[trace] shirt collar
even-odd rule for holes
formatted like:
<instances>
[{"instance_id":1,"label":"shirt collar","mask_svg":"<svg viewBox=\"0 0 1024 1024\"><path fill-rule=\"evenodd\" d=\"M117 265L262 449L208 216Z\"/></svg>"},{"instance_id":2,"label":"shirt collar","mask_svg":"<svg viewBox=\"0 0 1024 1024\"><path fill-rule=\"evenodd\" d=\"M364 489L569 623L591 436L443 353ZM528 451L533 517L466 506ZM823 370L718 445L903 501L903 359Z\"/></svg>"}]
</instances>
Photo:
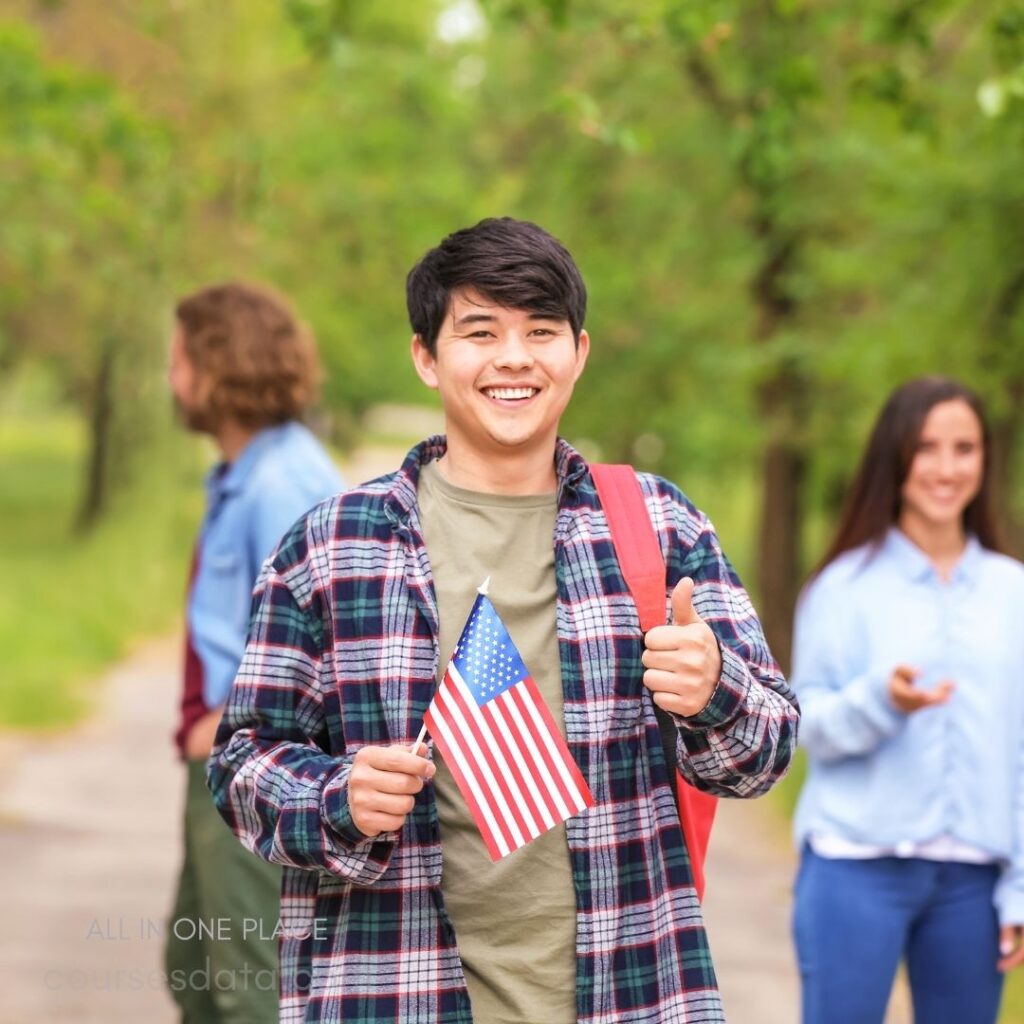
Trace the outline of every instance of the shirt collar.
<instances>
[{"instance_id":1,"label":"shirt collar","mask_svg":"<svg viewBox=\"0 0 1024 1024\"><path fill-rule=\"evenodd\" d=\"M975 535L969 534L967 540L965 550L954 569L953 579L962 579L970 583L976 582L981 568L983 553L982 545Z\"/></svg>"},{"instance_id":2,"label":"shirt collar","mask_svg":"<svg viewBox=\"0 0 1024 1024\"><path fill-rule=\"evenodd\" d=\"M889 529L882 544L882 553L898 565L908 578L914 581L922 581L937 576L935 568L923 551L896 526ZM974 582L981 562L982 551L980 543L973 534L968 534L964 551L952 571L951 580L956 581Z\"/></svg>"},{"instance_id":3,"label":"shirt collar","mask_svg":"<svg viewBox=\"0 0 1024 1024\"><path fill-rule=\"evenodd\" d=\"M434 435L415 446L410 450L395 477L386 504L392 521L403 521L408 519L416 505L418 481L422 466L444 455L447 448L445 435ZM554 456L559 506L565 505L568 494L575 493L581 480L587 472L587 464L581 455L564 439L557 438Z\"/></svg>"},{"instance_id":4,"label":"shirt collar","mask_svg":"<svg viewBox=\"0 0 1024 1024\"><path fill-rule=\"evenodd\" d=\"M206 488L210 496L221 496L239 492L255 467L264 451L288 428L289 424L281 424L262 429L255 434L233 462L221 461L211 468L206 477Z\"/></svg>"}]
</instances>

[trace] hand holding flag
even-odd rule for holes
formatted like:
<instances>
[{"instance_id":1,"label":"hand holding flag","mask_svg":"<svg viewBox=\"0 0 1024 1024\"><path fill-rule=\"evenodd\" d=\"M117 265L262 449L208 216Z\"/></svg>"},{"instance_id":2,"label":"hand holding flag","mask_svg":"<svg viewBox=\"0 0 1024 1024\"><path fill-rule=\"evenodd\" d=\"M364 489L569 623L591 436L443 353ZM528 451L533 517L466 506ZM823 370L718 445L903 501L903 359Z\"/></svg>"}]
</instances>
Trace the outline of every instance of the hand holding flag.
<instances>
[{"instance_id":1,"label":"hand holding flag","mask_svg":"<svg viewBox=\"0 0 1024 1024\"><path fill-rule=\"evenodd\" d=\"M479 828L492 859L496 861L594 803L593 797L536 685L497 612L486 594L486 582L478 595L444 677L425 716L425 724L441 752Z\"/></svg>"},{"instance_id":2,"label":"hand holding flag","mask_svg":"<svg viewBox=\"0 0 1024 1024\"><path fill-rule=\"evenodd\" d=\"M411 753L402 746L366 746L356 753L347 786L347 795L352 822L369 839L383 832L399 830L413 806L415 795L435 773L435 766L430 762L417 749L421 746L418 742Z\"/></svg>"}]
</instances>

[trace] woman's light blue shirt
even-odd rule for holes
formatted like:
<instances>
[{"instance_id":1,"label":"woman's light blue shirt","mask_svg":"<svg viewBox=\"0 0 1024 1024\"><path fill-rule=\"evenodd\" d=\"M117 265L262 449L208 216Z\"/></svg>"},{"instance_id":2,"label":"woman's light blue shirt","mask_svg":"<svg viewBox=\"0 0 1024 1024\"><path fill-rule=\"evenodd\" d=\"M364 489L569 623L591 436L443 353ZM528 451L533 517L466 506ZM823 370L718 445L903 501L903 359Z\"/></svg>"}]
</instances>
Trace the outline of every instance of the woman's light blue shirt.
<instances>
[{"instance_id":1,"label":"woman's light blue shirt","mask_svg":"<svg viewBox=\"0 0 1024 1024\"><path fill-rule=\"evenodd\" d=\"M796 616L793 680L802 708L800 740L808 755L808 776L798 804L794 831L801 845L811 833L835 835L850 841L895 847L947 834L989 853L1005 865L995 896L1002 923L1024 923L1024 566L1012 558L988 551L972 536L948 583L942 581L927 557L899 529L892 528L876 551L866 546L841 555L810 583L802 596ZM949 678L957 687L947 703L906 715L891 704L886 687L893 669L902 663L922 670L916 685L929 688Z\"/></svg>"}]
</instances>

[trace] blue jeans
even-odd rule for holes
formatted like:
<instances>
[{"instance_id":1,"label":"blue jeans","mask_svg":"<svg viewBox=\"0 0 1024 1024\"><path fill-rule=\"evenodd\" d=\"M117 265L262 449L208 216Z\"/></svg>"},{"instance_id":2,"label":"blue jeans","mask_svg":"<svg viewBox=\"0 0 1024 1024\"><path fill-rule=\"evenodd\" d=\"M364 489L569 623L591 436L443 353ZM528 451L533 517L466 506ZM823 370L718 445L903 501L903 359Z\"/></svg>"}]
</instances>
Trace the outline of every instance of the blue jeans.
<instances>
[{"instance_id":1,"label":"blue jeans","mask_svg":"<svg viewBox=\"0 0 1024 1024\"><path fill-rule=\"evenodd\" d=\"M992 900L999 869L994 865L974 865L890 857L869 860L823 859L805 847L796 884L793 927L802 984L803 1024L881 1024L900 959L906 958L916 1024L995 1024L1003 980L995 965L998 958L998 922Z\"/></svg>"}]
</instances>

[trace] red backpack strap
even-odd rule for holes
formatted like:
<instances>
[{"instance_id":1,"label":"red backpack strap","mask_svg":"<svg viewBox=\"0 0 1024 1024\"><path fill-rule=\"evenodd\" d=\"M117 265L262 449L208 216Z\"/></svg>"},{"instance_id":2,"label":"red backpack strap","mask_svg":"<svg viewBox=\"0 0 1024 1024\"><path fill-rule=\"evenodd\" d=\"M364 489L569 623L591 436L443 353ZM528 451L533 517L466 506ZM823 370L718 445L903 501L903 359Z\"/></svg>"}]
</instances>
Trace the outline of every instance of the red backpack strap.
<instances>
[{"instance_id":1,"label":"red backpack strap","mask_svg":"<svg viewBox=\"0 0 1024 1024\"><path fill-rule=\"evenodd\" d=\"M651 523L639 482L632 466L616 464L591 464L590 469L607 519L622 572L638 610L641 628L645 632L666 622L666 569L660 546Z\"/></svg>"},{"instance_id":2,"label":"red backpack strap","mask_svg":"<svg viewBox=\"0 0 1024 1024\"><path fill-rule=\"evenodd\" d=\"M591 463L590 470L605 514L620 567L638 611L643 632L666 622L666 567L659 543L633 466ZM690 861L698 898L702 899L705 887L704 864L718 798L690 786L676 768L675 727L670 715L654 705Z\"/></svg>"}]
</instances>

